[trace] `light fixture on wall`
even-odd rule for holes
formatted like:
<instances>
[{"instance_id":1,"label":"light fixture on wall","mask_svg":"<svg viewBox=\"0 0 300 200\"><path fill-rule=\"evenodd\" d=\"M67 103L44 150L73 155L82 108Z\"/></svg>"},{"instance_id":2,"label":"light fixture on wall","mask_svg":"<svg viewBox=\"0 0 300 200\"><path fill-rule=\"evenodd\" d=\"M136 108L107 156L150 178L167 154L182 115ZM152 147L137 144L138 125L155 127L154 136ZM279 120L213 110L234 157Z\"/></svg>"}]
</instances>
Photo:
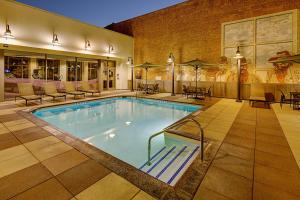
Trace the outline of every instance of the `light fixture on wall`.
<instances>
[{"instance_id":1,"label":"light fixture on wall","mask_svg":"<svg viewBox=\"0 0 300 200\"><path fill-rule=\"evenodd\" d=\"M86 40L85 43L85 49L87 50L91 50L91 45L89 40Z\"/></svg>"},{"instance_id":2,"label":"light fixture on wall","mask_svg":"<svg viewBox=\"0 0 300 200\"><path fill-rule=\"evenodd\" d=\"M52 42L53 46L60 46L61 44L59 42L57 34L53 34L53 38Z\"/></svg>"},{"instance_id":3,"label":"light fixture on wall","mask_svg":"<svg viewBox=\"0 0 300 200\"><path fill-rule=\"evenodd\" d=\"M113 45L109 44L108 54L109 53L110 54L114 52L114 48Z\"/></svg>"},{"instance_id":4,"label":"light fixture on wall","mask_svg":"<svg viewBox=\"0 0 300 200\"><path fill-rule=\"evenodd\" d=\"M175 58L173 54L174 53L170 53L168 59L167 58L167 63L172 66L172 91L171 96L175 96Z\"/></svg>"},{"instance_id":5,"label":"light fixture on wall","mask_svg":"<svg viewBox=\"0 0 300 200\"><path fill-rule=\"evenodd\" d=\"M3 35L4 38L9 39L10 38L11 39L15 38L12 34L11 29L10 31L10 27L7 23L6 28L6 30Z\"/></svg>"},{"instance_id":6,"label":"light fixture on wall","mask_svg":"<svg viewBox=\"0 0 300 200\"><path fill-rule=\"evenodd\" d=\"M131 91L134 91L134 85L133 87L134 80L133 82L134 76L134 67L133 58L132 57L128 57L127 64L128 65L131 67Z\"/></svg>"}]
</instances>

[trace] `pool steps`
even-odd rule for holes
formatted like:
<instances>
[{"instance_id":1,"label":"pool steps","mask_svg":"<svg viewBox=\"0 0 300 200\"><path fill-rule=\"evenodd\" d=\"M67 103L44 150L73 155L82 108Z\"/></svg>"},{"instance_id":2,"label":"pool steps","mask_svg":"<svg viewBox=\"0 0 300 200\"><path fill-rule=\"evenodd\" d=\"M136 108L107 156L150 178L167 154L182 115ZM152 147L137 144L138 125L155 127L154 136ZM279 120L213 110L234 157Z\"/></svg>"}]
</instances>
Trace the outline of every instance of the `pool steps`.
<instances>
[{"instance_id":1,"label":"pool steps","mask_svg":"<svg viewBox=\"0 0 300 200\"><path fill-rule=\"evenodd\" d=\"M183 145L179 146L175 145L176 146L166 147L166 146L161 149L151 157L151 164L150 166L145 163L140 167L141 170L150 175L172 186L174 186L179 179L183 174L194 159L198 155L200 151L199 145Z\"/></svg>"}]
</instances>

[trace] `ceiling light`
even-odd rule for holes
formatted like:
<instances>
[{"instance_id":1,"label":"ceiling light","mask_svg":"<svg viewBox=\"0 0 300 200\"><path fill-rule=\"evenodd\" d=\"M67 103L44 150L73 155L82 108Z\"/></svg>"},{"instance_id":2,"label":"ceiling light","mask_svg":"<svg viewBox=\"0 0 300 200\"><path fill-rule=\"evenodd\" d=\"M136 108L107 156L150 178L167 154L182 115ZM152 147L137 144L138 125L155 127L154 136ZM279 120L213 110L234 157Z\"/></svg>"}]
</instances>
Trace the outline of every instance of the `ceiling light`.
<instances>
[{"instance_id":1,"label":"ceiling light","mask_svg":"<svg viewBox=\"0 0 300 200\"><path fill-rule=\"evenodd\" d=\"M12 34L12 33L8 24L6 26L6 30L3 35L4 38L8 39L9 38L13 38L11 39L15 38Z\"/></svg>"},{"instance_id":2,"label":"ceiling light","mask_svg":"<svg viewBox=\"0 0 300 200\"><path fill-rule=\"evenodd\" d=\"M53 38L52 43L54 46L60 46L60 45L57 34L53 34Z\"/></svg>"}]
</instances>

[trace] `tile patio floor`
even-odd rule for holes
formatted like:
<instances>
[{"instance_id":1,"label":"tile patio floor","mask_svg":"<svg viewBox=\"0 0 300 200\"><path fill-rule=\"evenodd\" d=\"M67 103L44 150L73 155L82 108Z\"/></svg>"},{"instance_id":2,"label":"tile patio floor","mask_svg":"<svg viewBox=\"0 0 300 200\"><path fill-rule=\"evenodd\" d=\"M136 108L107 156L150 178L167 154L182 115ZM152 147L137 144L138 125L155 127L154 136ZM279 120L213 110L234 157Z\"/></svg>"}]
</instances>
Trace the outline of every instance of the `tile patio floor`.
<instances>
[{"instance_id":1,"label":"tile patio floor","mask_svg":"<svg viewBox=\"0 0 300 200\"><path fill-rule=\"evenodd\" d=\"M283 114L274 104L273 109L250 108L247 102L241 104L228 99L213 99L204 103L211 106L195 117L205 128L205 135L218 146L215 157L195 195L194 199L236 199L240 200L247 199L300 199L300 175L299 168L295 159L299 159L298 147L293 141L294 137L298 142L300 137L293 131L294 123L287 122L290 115L297 119L300 115L300 111L292 111L285 107ZM155 198L140 189L128 181L82 153L52 135L50 129L40 127L19 115L16 111L26 109L21 101L0 103L0 199L66 199L91 200L95 199L150 200ZM180 96L172 97L161 94L150 97L174 101L197 103ZM187 125L180 128L196 134L194 125ZM46 101L43 105L52 104ZM108 93L104 95L117 95Z\"/></svg>"}]
</instances>

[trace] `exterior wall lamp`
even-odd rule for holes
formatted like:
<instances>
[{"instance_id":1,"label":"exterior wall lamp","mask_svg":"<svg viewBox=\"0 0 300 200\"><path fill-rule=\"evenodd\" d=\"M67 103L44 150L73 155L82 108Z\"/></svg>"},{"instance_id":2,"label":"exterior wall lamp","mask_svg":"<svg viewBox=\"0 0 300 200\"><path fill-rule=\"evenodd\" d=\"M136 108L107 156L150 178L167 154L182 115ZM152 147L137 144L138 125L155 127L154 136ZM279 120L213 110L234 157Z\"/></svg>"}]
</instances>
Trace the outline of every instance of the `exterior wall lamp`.
<instances>
[{"instance_id":1,"label":"exterior wall lamp","mask_svg":"<svg viewBox=\"0 0 300 200\"><path fill-rule=\"evenodd\" d=\"M172 66L172 91L171 96L175 96L175 58L173 54L174 53L170 53L168 59L167 58L167 63Z\"/></svg>"},{"instance_id":2,"label":"exterior wall lamp","mask_svg":"<svg viewBox=\"0 0 300 200\"><path fill-rule=\"evenodd\" d=\"M134 91L134 85L133 87L134 79L133 81L134 77L134 67L133 58L132 57L128 57L127 63L125 63L131 67L131 91Z\"/></svg>"},{"instance_id":3,"label":"exterior wall lamp","mask_svg":"<svg viewBox=\"0 0 300 200\"><path fill-rule=\"evenodd\" d=\"M108 54L109 52L109 54L113 53L114 49L113 45L109 44Z\"/></svg>"},{"instance_id":4,"label":"exterior wall lamp","mask_svg":"<svg viewBox=\"0 0 300 200\"><path fill-rule=\"evenodd\" d=\"M91 50L91 45L89 40L86 40L85 43L85 49L87 50Z\"/></svg>"},{"instance_id":5,"label":"exterior wall lamp","mask_svg":"<svg viewBox=\"0 0 300 200\"><path fill-rule=\"evenodd\" d=\"M3 38L10 39L16 38L12 35L11 29L10 31L10 27L7 23L6 25L6 30L3 35Z\"/></svg>"},{"instance_id":6,"label":"exterior wall lamp","mask_svg":"<svg viewBox=\"0 0 300 200\"><path fill-rule=\"evenodd\" d=\"M234 58L237 59L237 73L238 77L237 84L237 93L236 102L242 102L241 98L240 97L240 86L241 88L240 81L241 65L241 60L243 57L241 54L240 50L240 46L237 46L237 49L236 54Z\"/></svg>"},{"instance_id":7,"label":"exterior wall lamp","mask_svg":"<svg viewBox=\"0 0 300 200\"><path fill-rule=\"evenodd\" d=\"M57 34L53 34L53 38L52 42L53 46L60 46L60 45Z\"/></svg>"}]
</instances>

